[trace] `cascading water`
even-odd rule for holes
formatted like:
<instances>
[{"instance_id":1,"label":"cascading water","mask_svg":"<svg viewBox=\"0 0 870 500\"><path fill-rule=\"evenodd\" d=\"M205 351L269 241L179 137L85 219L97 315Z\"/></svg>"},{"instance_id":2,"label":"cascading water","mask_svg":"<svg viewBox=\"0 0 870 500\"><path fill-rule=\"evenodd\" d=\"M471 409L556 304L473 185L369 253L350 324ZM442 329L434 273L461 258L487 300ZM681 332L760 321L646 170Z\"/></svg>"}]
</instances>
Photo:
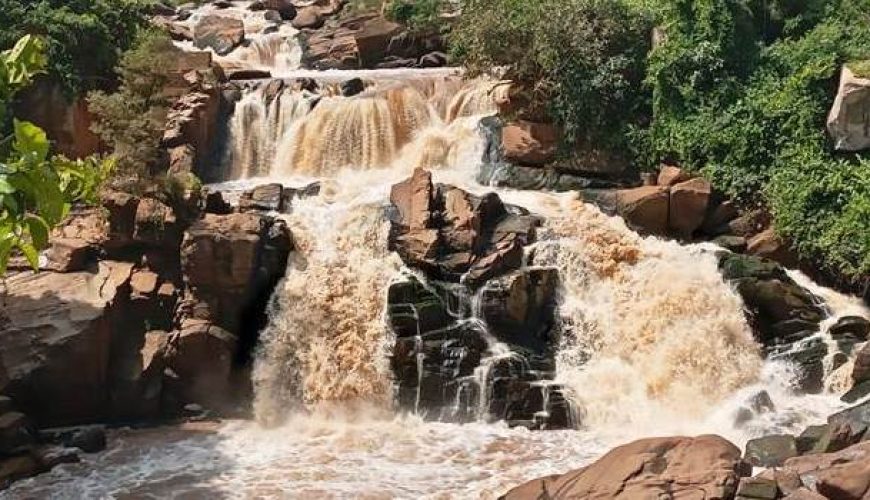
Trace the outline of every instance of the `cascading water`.
<instances>
[{"instance_id":1,"label":"cascading water","mask_svg":"<svg viewBox=\"0 0 870 500\"><path fill-rule=\"evenodd\" d=\"M389 287L413 275L436 294L443 285L427 283L387 249L389 189L419 166L432 170L435 180L481 195L492 190L473 181L483 148L476 121L491 111L502 87L493 82L466 82L443 71L299 74L320 77L320 93L285 84L269 92L268 81L246 87L230 118L226 176L235 187L260 183L266 177L292 185L320 181L320 195L295 200L287 219L297 244L284 281L277 289L254 369L256 423L242 422L151 432L120 431L111 451L14 485L7 494L34 497L160 497L165 495L306 498L494 498L519 482L585 465L614 445L649 435L718 433L740 444L753 436L778 431L792 432L826 417L840 405L834 395L799 395L789 384L794 369L785 362L764 360L744 317L742 299L724 282L711 249L638 236L618 220L569 194L498 190L503 201L526 208L546 220L527 256L526 269L558 269L561 285L556 318L562 340L555 358L555 374L536 373L529 383L541 392L542 405L534 417L547 420L553 399L570 398L577 409L579 429L535 432L486 420L492 372L503 369L523 375L540 370L489 334L478 296L457 285L446 293L450 317L486 340L486 354L453 393L454 399L437 416L424 411L421 367L433 361L423 354L424 335L412 335L418 379L403 413L395 410L389 351L395 340L386 323ZM845 314L870 315L859 302L813 285L804 276L793 277L826 301L832 318ZM762 389L770 394L776 409L738 426L734 417L747 399ZM364 94L342 98L333 84L358 75L368 79ZM439 421L465 412L473 408L473 421L461 425ZM836 388L840 369L829 376L828 383ZM826 321L819 335L824 338L833 319Z\"/></svg>"}]
</instances>

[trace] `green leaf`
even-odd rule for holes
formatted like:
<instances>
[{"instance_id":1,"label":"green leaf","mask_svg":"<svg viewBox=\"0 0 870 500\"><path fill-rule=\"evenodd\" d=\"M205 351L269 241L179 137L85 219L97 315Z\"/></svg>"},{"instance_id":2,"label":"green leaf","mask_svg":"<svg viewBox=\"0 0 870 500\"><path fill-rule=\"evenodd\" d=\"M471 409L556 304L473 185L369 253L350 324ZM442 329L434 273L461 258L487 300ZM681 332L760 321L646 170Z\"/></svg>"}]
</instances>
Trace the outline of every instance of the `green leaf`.
<instances>
[{"instance_id":1,"label":"green leaf","mask_svg":"<svg viewBox=\"0 0 870 500\"><path fill-rule=\"evenodd\" d=\"M39 268L39 255L37 249L32 245L28 243L23 242L19 242L18 247L28 262L36 272Z\"/></svg>"},{"instance_id":2,"label":"green leaf","mask_svg":"<svg viewBox=\"0 0 870 500\"><path fill-rule=\"evenodd\" d=\"M40 217L35 215L29 214L26 220L33 244L36 249L45 249L48 245L50 228L46 222Z\"/></svg>"},{"instance_id":3,"label":"green leaf","mask_svg":"<svg viewBox=\"0 0 870 500\"><path fill-rule=\"evenodd\" d=\"M15 191L14 187L11 185L5 177L0 177L0 194L13 194Z\"/></svg>"},{"instance_id":4,"label":"green leaf","mask_svg":"<svg viewBox=\"0 0 870 500\"><path fill-rule=\"evenodd\" d=\"M14 149L24 156L35 156L35 161L40 162L45 161L48 155L49 147L49 143L45 132L37 126L29 122L16 120L14 122L14 130L15 140Z\"/></svg>"}]
</instances>

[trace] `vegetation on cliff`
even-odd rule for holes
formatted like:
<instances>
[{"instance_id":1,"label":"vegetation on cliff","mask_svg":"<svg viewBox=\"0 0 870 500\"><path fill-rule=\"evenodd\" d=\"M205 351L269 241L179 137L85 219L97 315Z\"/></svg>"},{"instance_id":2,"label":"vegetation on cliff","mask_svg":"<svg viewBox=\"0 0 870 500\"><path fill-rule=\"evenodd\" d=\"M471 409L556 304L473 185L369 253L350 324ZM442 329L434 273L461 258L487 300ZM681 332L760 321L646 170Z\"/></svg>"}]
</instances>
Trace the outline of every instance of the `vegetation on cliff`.
<instances>
[{"instance_id":1,"label":"vegetation on cliff","mask_svg":"<svg viewBox=\"0 0 870 500\"><path fill-rule=\"evenodd\" d=\"M771 212L777 232L791 240L796 251L819 266L854 279L870 274L870 155L836 153L825 131L826 113L831 108L842 63L870 58L870 2L866 0L759 1L749 0L667 0L662 2L582 0L529 2L513 0L466 0L453 37L454 52L475 71L501 71L522 85L525 99L523 113L533 117L542 114L564 127L569 142L584 138L594 145L631 150L639 167L654 168L662 161L674 162L707 176L717 188L747 204L762 203ZM653 24L656 47L647 52Z\"/></svg>"},{"instance_id":2,"label":"vegetation on cliff","mask_svg":"<svg viewBox=\"0 0 870 500\"><path fill-rule=\"evenodd\" d=\"M46 70L50 78L61 83L71 93L113 86L113 71L121 52L131 47L139 28L147 24L149 6L155 2L148 0L42 0L38 1L0 0L0 47L7 48L13 46L16 40L27 34L40 36L46 42L47 62Z\"/></svg>"}]
</instances>

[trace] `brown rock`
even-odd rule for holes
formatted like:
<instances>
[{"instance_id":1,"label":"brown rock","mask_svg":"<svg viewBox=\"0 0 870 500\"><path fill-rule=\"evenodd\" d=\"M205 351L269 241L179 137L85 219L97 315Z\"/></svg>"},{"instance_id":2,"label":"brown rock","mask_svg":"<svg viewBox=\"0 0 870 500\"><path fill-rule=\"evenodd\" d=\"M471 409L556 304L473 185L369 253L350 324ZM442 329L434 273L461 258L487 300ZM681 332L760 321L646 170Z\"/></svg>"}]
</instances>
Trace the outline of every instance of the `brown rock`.
<instances>
[{"instance_id":1,"label":"brown rock","mask_svg":"<svg viewBox=\"0 0 870 500\"><path fill-rule=\"evenodd\" d=\"M825 497L806 488L801 488L791 493L784 497L783 496L784 500L830 500Z\"/></svg>"},{"instance_id":2,"label":"brown rock","mask_svg":"<svg viewBox=\"0 0 870 500\"><path fill-rule=\"evenodd\" d=\"M193 33L194 43L196 47L201 49L210 48L220 55L225 55L229 53L244 40L245 32L242 20L218 15L207 15L202 17L194 27Z\"/></svg>"},{"instance_id":3,"label":"brown rock","mask_svg":"<svg viewBox=\"0 0 870 500\"><path fill-rule=\"evenodd\" d=\"M747 243L747 253L772 260L790 267L797 265L797 260L786 242L776 234L773 228L768 228L749 239Z\"/></svg>"},{"instance_id":4,"label":"brown rock","mask_svg":"<svg viewBox=\"0 0 870 500\"><path fill-rule=\"evenodd\" d=\"M431 178L431 173L421 169L416 169L410 178L393 186L391 190L390 201L398 209L400 218L408 229L423 229L430 228L432 223L432 214L434 198L434 190Z\"/></svg>"},{"instance_id":5,"label":"brown rock","mask_svg":"<svg viewBox=\"0 0 870 500\"><path fill-rule=\"evenodd\" d=\"M669 189L664 186L647 186L638 188L616 191L616 210L626 221L632 227L642 233L661 235L667 234L669 211Z\"/></svg>"},{"instance_id":6,"label":"brown rock","mask_svg":"<svg viewBox=\"0 0 870 500\"><path fill-rule=\"evenodd\" d=\"M243 193L239 202L239 208L242 212L255 210L270 212L279 212L284 210L284 188L282 184L277 183L273 183L256 187Z\"/></svg>"},{"instance_id":7,"label":"brown rock","mask_svg":"<svg viewBox=\"0 0 870 500\"><path fill-rule=\"evenodd\" d=\"M92 244L82 239L58 238L51 239L51 246L46 250L45 255L47 262L42 268L48 270L59 272L72 272L84 270L90 262L95 253L95 249Z\"/></svg>"},{"instance_id":8,"label":"brown rock","mask_svg":"<svg viewBox=\"0 0 870 500\"><path fill-rule=\"evenodd\" d=\"M608 498L618 499L679 498L718 499L723 500L733 498L740 478L747 470L740 458L740 451L732 444L717 436L701 436L696 438L658 438L641 440L614 449L589 467L562 475L535 480L512 490L502 497L503 500L539 500L545 498L549 500Z\"/></svg>"},{"instance_id":9,"label":"brown rock","mask_svg":"<svg viewBox=\"0 0 870 500\"><path fill-rule=\"evenodd\" d=\"M557 128L551 124L522 121L506 124L502 131L502 146L506 160L529 166L539 166L549 163L555 159L560 134Z\"/></svg>"},{"instance_id":10,"label":"brown rock","mask_svg":"<svg viewBox=\"0 0 870 500\"><path fill-rule=\"evenodd\" d=\"M737 498L746 499L771 500L776 500L778 493L778 486L775 480L758 477L752 478L742 478L737 489Z\"/></svg>"},{"instance_id":11,"label":"brown rock","mask_svg":"<svg viewBox=\"0 0 870 500\"><path fill-rule=\"evenodd\" d=\"M142 198L138 204L135 217L135 228L133 234L134 239L139 242L157 246L167 245L175 248L180 235L177 230L175 215L172 208L153 198Z\"/></svg>"},{"instance_id":12,"label":"brown rock","mask_svg":"<svg viewBox=\"0 0 870 500\"><path fill-rule=\"evenodd\" d=\"M292 26L297 29L317 29L322 27L325 21L323 16L318 8L312 6L300 8L296 13L295 17L292 21Z\"/></svg>"},{"instance_id":13,"label":"brown rock","mask_svg":"<svg viewBox=\"0 0 870 500\"><path fill-rule=\"evenodd\" d=\"M208 407L221 408L229 402L230 397L229 390L230 376L238 339L232 334L221 328L204 321L196 320L189 320L182 325L181 331L171 334L165 354L166 365L177 377L168 389L181 401L188 403L197 403Z\"/></svg>"},{"instance_id":14,"label":"brown rock","mask_svg":"<svg viewBox=\"0 0 870 500\"><path fill-rule=\"evenodd\" d=\"M369 68L373 67L384 58L392 37L401 31L401 27L397 24L380 17L365 22L362 26L361 30L354 34L354 39L361 62L363 66Z\"/></svg>"},{"instance_id":15,"label":"brown rock","mask_svg":"<svg viewBox=\"0 0 870 500\"><path fill-rule=\"evenodd\" d=\"M856 385L870 380L870 342L866 342L856 356L852 373L852 379L854 384Z\"/></svg>"},{"instance_id":16,"label":"brown rock","mask_svg":"<svg viewBox=\"0 0 870 500\"><path fill-rule=\"evenodd\" d=\"M736 204L730 200L725 200L714 208L709 211L702 225L702 229L706 234L714 236L721 234L722 228L727 228L727 224L736 218L739 214Z\"/></svg>"},{"instance_id":17,"label":"brown rock","mask_svg":"<svg viewBox=\"0 0 870 500\"><path fill-rule=\"evenodd\" d=\"M678 167L666 165L663 165L660 171L658 178L657 185L669 187L690 180L690 175Z\"/></svg>"},{"instance_id":18,"label":"brown rock","mask_svg":"<svg viewBox=\"0 0 870 500\"><path fill-rule=\"evenodd\" d=\"M71 424L105 418L108 412L107 392L112 385L109 368L114 326L125 319L122 308L124 291L129 284L133 264L102 261L95 272L19 274L7 278L8 295L4 299L4 306L0 311L0 358L10 380L0 390L13 398L21 409L41 426Z\"/></svg>"},{"instance_id":19,"label":"brown rock","mask_svg":"<svg viewBox=\"0 0 870 500\"><path fill-rule=\"evenodd\" d=\"M835 453L807 455L790 459L785 463L784 467L793 471L800 475L805 484L815 485L815 489L824 497L842 500L862 500L870 491L870 441L866 441Z\"/></svg>"},{"instance_id":20,"label":"brown rock","mask_svg":"<svg viewBox=\"0 0 870 500\"><path fill-rule=\"evenodd\" d=\"M681 236L690 237L703 223L707 210L712 188L709 182L701 178L695 178L672 186L670 194L669 225L670 229Z\"/></svg>"}]
</instances>

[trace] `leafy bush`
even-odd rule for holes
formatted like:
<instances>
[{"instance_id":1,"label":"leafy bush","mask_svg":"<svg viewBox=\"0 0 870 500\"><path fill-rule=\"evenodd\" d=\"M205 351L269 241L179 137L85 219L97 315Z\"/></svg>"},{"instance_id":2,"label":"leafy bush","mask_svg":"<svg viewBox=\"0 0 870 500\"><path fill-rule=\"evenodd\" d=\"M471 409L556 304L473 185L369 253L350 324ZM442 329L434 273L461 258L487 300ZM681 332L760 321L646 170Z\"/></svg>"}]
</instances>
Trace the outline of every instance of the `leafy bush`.
<instances>
[{"instance_id":1,"label":"leafy bush","mask_svg":"<svg viewBox=\"0 0 870 500\"><path fill-rule=\"evenodd\" d=\"M441 24L440 15L444 7L444 0L390 0L385 7L385 16L389 19L407 26L411 31L419 33L437 33L441 28Z\"/></svg>"},{"instance_id":2,"label":"leafy bush","mask_svg":"<svg viewBox=\"0 0 870 500\"><path fill-rule=\"evenodd\" d=\"M13 120L13 134L0 140L0 276L4 275L10 255L16 250L22 253L34 268L38 268L38 251L46 247L51 229L62 221L73 202L94 202L100 186L113 168L113 161L94 158L72 161L62 157L49 157L49 142L44 131L30 123ZM4 119L9 102L17 91L28 85L34 76L42 71L46 63L43 44L40 40L27 36L16 43L14 48L0 53L0 119Z\"/></svg>"},{"instance_id":3,"label":"leafy bush","mask_svg":"<svg viewBox=\"0 0 870 500\"><path fill-rule=\"evenodd\" d=\"M648 81L654 92L654 119L650 128L641 136L650 166L662 159L671 159L708 176L717 187L746 202L763 201L771 211L777 231L791 239L799 252L827 269L857 278L870 272L870 185L870 161L859 155L836 155L824 129L842 63L870 56L870 4L867 0L749 3L736 0L708 0L690 3L672 0L666 13L667 42L651 54Z\"/></svg>"},{"instance_id":4,"label":"leafy bush","mask_svg":"<svg viewBox=\"0 0 870 500\"><path fill-rule=\"evenodd\" d=\"M515 81L522 91L521 100L527 101L526 113L532 116L546 114L562 126L568 143L579 141L616 150L624 149L627 128L643 121L647 100L641 89L649 43L649 19L623 2L607 0L467 0L462 5L462 12L451 38L455 54L474 74L504 68L505 77Z\"/></svg>"},{"instance_id":5,"label":"leafy bush","mask_svg":"<svg viewBox=\"0 0 870 500\"><path fill-rule=\"evenodd\" d=\"M0 0L0 47L10 47L21 37L27 34L38 35L46 41L48 61L47 72L54 79L62 83L71 92L83 91L111 86L113 73L120 53L130 47L139 28L146 25L149 0Z\"/></svg>"},{"instance_id":6,"label":"leafy bush","mask_svg":"<svg viewBox=\"0 0 870 500\"><path fill-rule=\"evenodd\" d=\"M170 77L170 68L166 61L175 50L168 35L158 30L148 30L140 33L134 48L123 55L118 70L121 84L117 92L109 94L102 91L91 92L88 97L89 107L97 119L93 129L112 150L118 161L119 174L133 181L146 177L160 158L160 140L166 123L167 111L170 103L163 91Z\"/></svg>"}]
</instances>

